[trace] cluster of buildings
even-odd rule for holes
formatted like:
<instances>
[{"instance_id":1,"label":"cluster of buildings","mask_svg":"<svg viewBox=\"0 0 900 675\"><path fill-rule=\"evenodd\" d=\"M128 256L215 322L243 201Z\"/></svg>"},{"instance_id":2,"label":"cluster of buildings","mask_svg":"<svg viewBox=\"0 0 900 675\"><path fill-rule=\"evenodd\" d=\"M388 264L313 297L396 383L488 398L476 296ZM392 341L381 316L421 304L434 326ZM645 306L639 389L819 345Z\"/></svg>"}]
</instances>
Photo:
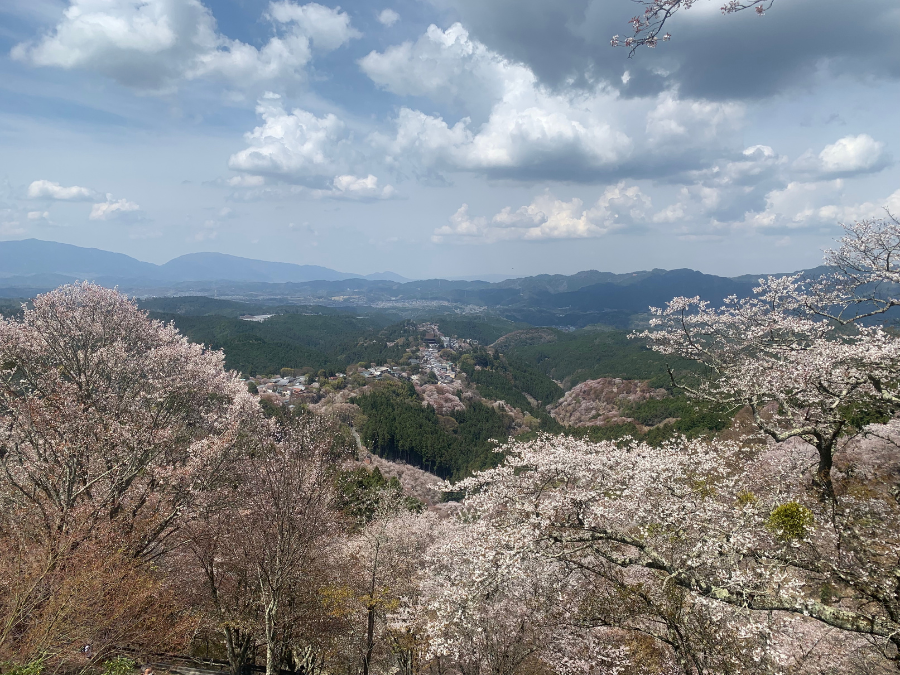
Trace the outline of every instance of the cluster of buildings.
<instances>
[{"instance_id":1,"label":"cluster of buildings","mask_svg":"<svg viewBox=\"0 0 900 675\"><path fill-rule=\"evenodd\" d=\"M448 384L456 378L456 369L453 363L447 361L441 357L437 346L428 345L421 353L421 369L426 372L430 371L434 373L440 383Z\"/></svg>"},{"instance_id":2,"label":"cluster of buildings","mask_svg":"<svg viewBox=\"0 0 900 675\"><path fill-rule=\"evenodd\" d=\"M362 369L357 372L368 379L382 379L386 376L394 377L397 378L410 377L410 376L406 369L399 366L377 366L366 369Z\"/></svg>"},{"instance_id":3,"label":"cluster of buildings","mask_svg":"<svg viewBox=\"0 0 900 675\"><path fill-rule=\"evenodd\" d=\"M259 394L267 394L273 396L279 402L285 404L293 404L299 402L316 402L319 397L319 390L321 386L318 381L311 381L306 375L298 376L271 378L260 378L256 377L250 379L256 386ZM327 379L336 383L346 377L342 372Z\"/></svg>"},{"instance_id":4,"label":"cluster of buildings","mask_svg":"<svg viewBox=\"0 0 900 675\"><path fill-rule=\"evenodd\" d=\"M356 372L367 380L380 380L388 378L409 380L417 384L428 380L430 372L434 374L438 382L445 384L452 383L457 376L457 370L454 364L440 355L443 349L460 350L467 350L477 342L443 336L436 324L427 323L416 326L423 336L418 358L410 358L407 365L385 365L362 368ZM322 396L320 380L316 381L314 377L300 375L271 378L263 378L255 377L250 379L256 386L258 393L268 395L284 405L293 405L297 403L316 403ZM327 379L342 385L347 377L342 372ZM240 317L249 320L258 320L258 317Z\"/></svg>"}]
</instances>

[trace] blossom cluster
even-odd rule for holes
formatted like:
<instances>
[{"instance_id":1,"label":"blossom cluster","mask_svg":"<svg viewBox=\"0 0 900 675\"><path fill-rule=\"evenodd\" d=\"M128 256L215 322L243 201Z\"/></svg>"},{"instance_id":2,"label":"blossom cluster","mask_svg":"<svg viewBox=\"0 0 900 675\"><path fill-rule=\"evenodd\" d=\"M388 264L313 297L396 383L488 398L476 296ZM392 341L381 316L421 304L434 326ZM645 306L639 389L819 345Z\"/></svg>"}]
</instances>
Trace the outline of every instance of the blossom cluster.
<instances>
[{"instance_id":1,"label":"blossom cluster","mask_svg":"<svg viewBox=\"0 0 900 675\"><path fill-rule=\"evenodd\" d=\"M640 46L652 48L656 47L660 41L667 41L671 39L671 33L661 33L665 25L678 11L690 9L697 0L635 0L644 6L643 14L632 17L628 22L634 34L623 39L618 35L613 36L609 44L614 47L623 46L630 48L632 52ZM726 15L747 9L754 8L757 15L764 15L766 10L774 4L774 0L728 0L721 8L721 12Z\"/></svg>"}]
</instances>

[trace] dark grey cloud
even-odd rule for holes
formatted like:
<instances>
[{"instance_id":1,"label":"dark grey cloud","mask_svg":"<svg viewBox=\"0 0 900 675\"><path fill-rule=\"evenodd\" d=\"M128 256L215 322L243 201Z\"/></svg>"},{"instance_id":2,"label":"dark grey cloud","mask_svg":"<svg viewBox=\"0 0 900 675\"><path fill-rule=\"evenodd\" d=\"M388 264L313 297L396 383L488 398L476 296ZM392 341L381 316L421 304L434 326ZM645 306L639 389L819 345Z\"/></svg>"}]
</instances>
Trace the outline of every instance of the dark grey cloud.
<instances>
[{"instance_id":1,"label":"dark grey cloud","mask_svg":"<svg viewBox=\"0 0 900 675\"><path fill-rule=\"evenodd\" d=\"M672 41L653 50L644 48L628 59L628 50L609 47L612 34L628 35L627 21L638 7L626 0L491 0L447 0L451 16L460 19L476 38L509 57L527 63L545 83L558 87L583 84L593 79L608 80L628 96L645 96L676 85L682 96L715 99L758 99L810 85L819 70L831 76L850 75L856 79L900 79L900 3L894 0L779 0L763 18L749 12L726 16L696 8L683 12L671 22ZM630 71L627 83L621 81L624 70ZM720 0L700 0L715 4Z\"/></svg>"}]
</instances>

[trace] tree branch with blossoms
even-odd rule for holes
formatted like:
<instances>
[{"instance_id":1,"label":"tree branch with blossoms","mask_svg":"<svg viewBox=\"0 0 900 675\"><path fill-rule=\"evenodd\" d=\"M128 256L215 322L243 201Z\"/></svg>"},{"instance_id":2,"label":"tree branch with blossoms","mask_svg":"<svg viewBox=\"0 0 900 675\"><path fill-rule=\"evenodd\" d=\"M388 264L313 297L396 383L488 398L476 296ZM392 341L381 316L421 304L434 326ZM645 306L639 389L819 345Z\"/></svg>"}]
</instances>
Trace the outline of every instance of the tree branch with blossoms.
<instances>
[{"instance_id":1,"label":"tree branch with blossoms","mask_svg":"<svg viewBox=\"0 0 900 675\"><path fill-rule=\"evenodd\" d=\"M893 217L879 220L864 220L848 226L837 250L826 252L826 262L835 271L810 280L804 273L761 279L749 298L727 297L720 308L696 298L675 298L664 308L652 308L651 330L633 336L647 339L656 352L679 356L703 365L711 373L695 386L680 382L670 370L671 381L693 397L737 408L748 406L758 429L778 443L797 437L814 446L819 456L815 480L826 498L832 498L831 475L834 455L842 438L862 430L871 422L888 420L900 407L900 340L881 325L865 325L899 305L900 257L900 223Z\"/></svg>"},{"instance_id":2,"label":"tree branch with blossoms","mask_svg":"<svg viewBox=\"0 0 900 675\"><path fill-rule=\"evenodd\" d=\"M487 579L498 569L509 575L535 557L550 565L581 570L597 589L613 582L617 597L645 592L663 603L669 588L685 593L685 616L678 621L698 621L704 611L726 611L719 639L729 639L728 628L749 622L738 634L746 636L761 628L763 616L778 621L809 621L835 629L854 645L876 640L879 657L894 660L900 642L900 598L896 584L900 509L894 500L886 500L886 485L870 481L861 484L847 473L833 505L806 494L800 473L809 455L802 445L745 447L733 442L674 441L660 447L634 442L593 444L579 439L545 436L534 441L507 446L504 464L453 486L467 491L468 519L478 523L480 544L471 558L472 578ZM724 672L728 657L707 643L688 645L691 652L714 664L706 672ZM780 656L770 636L761 652L775 661L766 663L760 672L776 672L794 657L788 644ZM636 624L621 607L617 624L652 634L651 616ZM742 636L741 649L753 654L754 641ZM895 460L885 471L899 468Z\"/></svg>"},{"instance_id":3,"label":"tree branch with blossoms","mask_svg":"<svg viewBox=\"0 0 900 675\"><path fill-rule=\"evenodd\" d=\"M668 41L672 38L669 32L662 32L667 22L680 11L690 9L697 0L633 0L644 7L642 14L634 16L629 23L634 34L624 38L616 34L610 41L612 47L623 46L630 49L629 55L633 55L637 48L643 46L655 48L660 41ZM723 14L731 14L744 10L754 8L757 15L762 15L774 5L774 0L729 0L720 8Z\"/></svg>"}]
</instances>

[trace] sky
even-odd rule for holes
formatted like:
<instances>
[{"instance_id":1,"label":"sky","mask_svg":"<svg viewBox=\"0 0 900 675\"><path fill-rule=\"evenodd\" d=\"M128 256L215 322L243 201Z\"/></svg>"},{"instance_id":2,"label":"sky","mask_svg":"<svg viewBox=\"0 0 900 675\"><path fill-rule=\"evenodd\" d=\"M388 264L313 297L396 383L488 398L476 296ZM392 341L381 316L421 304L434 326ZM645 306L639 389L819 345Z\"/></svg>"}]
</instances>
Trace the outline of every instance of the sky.
<instances>
[{"instance_id":1,"label":"sky","mask_svg":"<svg viewBox=\"0 0 900 675\"><path fill-rule=\"evenodd\" d=\"M357 0L337 4L252 0L3 0L0 4L0 240L35 238L118 251L156 264L190 252L214 251L259 259L321 265L360 275L387 270L415 278L687 268L723 275L780 272L816 266L845 223L900 212L900 6L897 0L779 0L761 17L750 11L722 16L719 0L699 0L667 25L672 40L634 53L609 45L613 34L627 35L635 4L627 0Z\"/></svg>"}]
</instances>

